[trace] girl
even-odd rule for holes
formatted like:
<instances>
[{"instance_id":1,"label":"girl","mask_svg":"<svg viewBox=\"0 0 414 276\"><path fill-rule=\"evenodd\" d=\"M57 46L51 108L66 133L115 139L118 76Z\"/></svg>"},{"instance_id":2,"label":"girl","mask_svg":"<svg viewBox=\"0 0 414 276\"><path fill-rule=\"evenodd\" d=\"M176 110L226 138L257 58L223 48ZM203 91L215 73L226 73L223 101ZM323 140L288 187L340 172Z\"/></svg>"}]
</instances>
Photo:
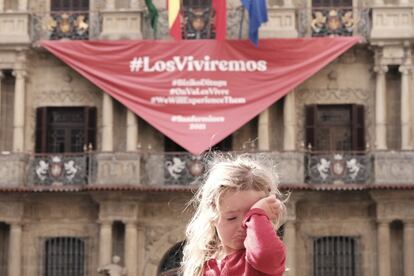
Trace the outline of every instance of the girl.
<instances>
[{"instance_id":1,"label":"girl","mask_svg":"<svg viewBox=\"0 0 414 276\"><path fill-rule=\"evenodd\" d=\"M280 196L272 169L265 166L245 155L234 158L220 159L211 166L205 183L199 190L193 200L197 207L196 211L187 228L187 241L183 254L183 276L249 276L264 275L281 276L285 269L285 259L284 246L276 234L272 221L276 222L275 227L279 224L285 212L285 205L275 196Z\"/></svg>"}]
</instances>

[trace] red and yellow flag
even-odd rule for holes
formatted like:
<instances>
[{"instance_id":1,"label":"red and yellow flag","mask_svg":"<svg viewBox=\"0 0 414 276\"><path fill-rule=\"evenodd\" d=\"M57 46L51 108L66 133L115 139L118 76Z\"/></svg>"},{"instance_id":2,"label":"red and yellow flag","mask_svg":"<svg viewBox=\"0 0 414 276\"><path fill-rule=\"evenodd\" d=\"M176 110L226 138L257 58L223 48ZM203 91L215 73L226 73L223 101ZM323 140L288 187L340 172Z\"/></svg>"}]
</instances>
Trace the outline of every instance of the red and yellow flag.
<instances>
[{"instance_id":1,"label":"red and yellow flag","mask_svg":"<svg viewBox=\"0 0 414 276\"><path fill-rule=\"evenodd\" d=\"M182 38L181 30L180 9L181 0L167 0L168 18L169 25L170 35L177 40L181 40Z\"/></svg>"},{"instance_id":2,"label":"red and yellow flag","mask_svg":"<svg viewBox=\"0 0 414 276\"><path fill-rule=\"evenodd\" d=\"M181 4L181 0L167 0L168 19L170 34L174 39L178 40L182 40L181 19L180 14ZM212 0L212 7L214 10L216 15L215 16L216 40L222 40L226 39L226 0Z\"/></svg>"}]
</instances>

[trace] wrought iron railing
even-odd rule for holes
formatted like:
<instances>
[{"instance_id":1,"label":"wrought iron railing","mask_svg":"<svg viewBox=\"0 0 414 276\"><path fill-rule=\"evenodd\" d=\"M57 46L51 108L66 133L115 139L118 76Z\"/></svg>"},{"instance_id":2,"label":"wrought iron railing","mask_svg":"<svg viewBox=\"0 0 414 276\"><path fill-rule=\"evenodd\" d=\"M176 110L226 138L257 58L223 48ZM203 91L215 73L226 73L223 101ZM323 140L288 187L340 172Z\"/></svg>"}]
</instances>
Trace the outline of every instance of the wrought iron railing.
<instances>
[{"instance_id":1,"label":"wrought iron railing","mask_svg":"<svg viewBox=\"0 0 414 276\"><path fill-rule=\"evenodd\" d=\"M372 170L373 166L373 158L371 154L366 152L310 152L305 155L305 182L312 184L320 184L324 183L331 184L343 184L356 183L360 184L367 183L372 180L373 174Z\"/></svg>"},{"instance_id":2,"label":"wrought iron railing","mask_svg":"<svg viewBox=\"0 0 414 276\"><path fill-rule=\"evenodd\" d=\"M84 185L88 183L91 175L91 170L93 159L89 153L69 154L61 154L57 153L55 154L35 154L30 158L28 168L28 185L32 186L37 185L53 186L74 185Z\"/></svg>"},{"instance_id":3,"label":"wrought iron railing","mask_svg":"<svg viewBox=\"0 0 414 276\"><path fill-rule=\"evenodd\" d=\"M203 173L205 168L205 162L202 157L193 155L186 152L168 152L164 153L143 153L141 161L142 161L143 174L141 174L141 183L145 183L149 185L189 185L198 183L200 177Z\"/></svg>"},{"instance_id":4,"label":"wrought iron railing","mask_svg":"<svg viewBox=\"0 0 414 276\"><path fill-rule=\"evenodd\" d=\"M60 11L62 12L36 13L32 14L31 25L32 41L45 40L58 40L62 39L77 40L85 40L97 38L100 32L100 22L99 13L88 11Z\"/></svg>"},{"instance_id":5,"label":"wrought iron railing","mask_svg":"<svg viewBox=\"0 0 414 276\"><path fill-rule=\"evenodd\" d=\"M298 31L301 37L309 35L314 37L331 36L346 36L359 35L368 38L371 29L370 8L338 7L316 7L311 9L298 9Z\"/></svg>"}]
</instances>

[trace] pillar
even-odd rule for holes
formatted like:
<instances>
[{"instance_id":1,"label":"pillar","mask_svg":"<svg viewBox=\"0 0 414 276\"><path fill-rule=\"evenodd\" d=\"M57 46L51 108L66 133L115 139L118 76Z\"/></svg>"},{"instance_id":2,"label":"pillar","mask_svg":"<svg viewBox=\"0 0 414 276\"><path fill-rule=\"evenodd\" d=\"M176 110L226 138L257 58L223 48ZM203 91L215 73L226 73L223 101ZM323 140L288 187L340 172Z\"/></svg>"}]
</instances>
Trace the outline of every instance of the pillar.
<instances>
[{"instance_id":1,"label":"pillar","mask_svg":"<svg viewBox=\"0 0 414 276\"><path fill-rule=\"evenodd\" d=\"M386 83L385 74L388 70L388 67L384 65L380 65L375 67L374 69L377 74L376 77L376 91L375 104L376 136L376 149L381 150L387 150L386 139Z\"/></svg>"},{"instance_id":2,"label":"pillar","mask_svg":"<svg viewBox=\"0 0 414 276\"><path fill-rule=\"evenodd\" d=\"M411 92L410 90L410 86L411 66L407 65L402 65L398 68L401 73L401 150L409 150L413 148L410 140L411 138L411 122L410 117L411 119L410 110L411 106L410 105L411 102L410 97Z\"/></svg>"},{"instance_id":3,"label":"pillar","mask_svg":"<svg viewBox=\"0 0 414 276\"><path fill-rule=\"evenodd\" d=\"M378 222L378 235L377 239L378 251L378 260L379 276L391 276L391 261L390 248L391 250L390 241L390 222L388 221L382 221L382 220Z\"/></svg>"},{"instance_id":4,"label":"pillar","mask_svg":"<svg viewBox=\"0 0 414 276\"><path fill-rule=\"evenodd\" d=\"M285 225L284 234L284 242L287 248L286 251L286 265L287 271L282 275L287 276L296 276L295 270L296 264L295 256L296 248L296 229L295 222L293 221L287 221Z\"/></svg>"},{"instance_id":5,"label":"pillar","mask_svg":"<svg viewBox=\"0 0 414 276\"><path fill-rule=\"evenodd\" d=\"M137 256L137 264L139 271L140 272L136 275L142 275L143 268L145 264L144 262L145 254L145 236L144 227L142 224L138 224L137 229L138 233L137 244L138 251Z\"/></svg>"},{"instance_id":6,"label":"pillar","mask_svg":"<svg viewBox=\"0 0 414 276\"><path fill-rule=\"evenodd\" d=\"M112 253L112 221L106 220L102 221L100 221L99 242L99 266L107 265L107 264L111 263Z\"/></svg>"},{"instance_id":7,"label":"pillar","mask_svg":"<svg viewBox=\"0 0 414 276\"><path fill-rule=\"evenodd\" d=\"M130 8L134 10L140 9L139 8L139 0L130 0Z\"/></svg>"},{"instance_id":8,"label":"pillar","mask_svg":"<svg viewBox=\"0 0 414 276\"><path fill-rule=\"evenodd\" d=\"M259 115L258 128L258 150L261 151L265 151L270 150L270 135L269 130L270 118L270 113L269 108L268 108Z\"/></svg>"},{"instance_id":9,"label":"pillar","mask_svg":"<svg viewBox=\"0 0 414 276\"><path fill-rule=\"evenodd\" d=\"M102 114L103 118L102 141L102 151L106 151L111 152L113 151L113 100L111 96L106 93L103 93L103 109Z\"/></svg>"},{"instance_id":10,"label":"pillar","mask_svg":"<svg viewBox=\"0 0 414 276\"><path fill-rule=\"evenodd\" d=\"M4 71L0 70L0 114L1 116L2 103L1 105L2 97L2 80L4 76L3 72ZM0 13L1 11L1 5L0 7Z\"/></svg>"},{"instance_id":11,"label":"pillar","mask_svg":"<svg viewBox=\"0 0 414 276\"><path fill-rule=\"evenodd\" d=\"M126 135L127 143L126 150L129 151L136 151L137 149L137 140L138 128L136 114L129 110L127 112L127 131Z\"/></svg>"},{"instance_id":12,"label":"pillar","mask_svg":"<svg viewBox=\"0 0 414 276\"><path fill-rule=\"evenodd\" d=\"M8 253L8 276L20 276L21 274L22 242L21 243L22 235L22 227L20 223L16 223L14 222L10 224L9 246Z\"/></svg>"},{"instance_id":13,"label":"pillar","mask_svg":"<svg viewBox=\"0 0 414 276\"><path fill-rule=\"evenodd\" d=\"M404 276L414 276L414 220L409 220L411 221L404 221L403 236L403 246L404 266Z\"/></svg>"},{"instance_id":14,"label":"pillar","mask_svg":"<svg viewBox=\"0 0 414 276\"><path fill-rule=\"evenodd\" d=\"M28 0L18 0L18 11L27 11L28 9Z\"/></svg>"},{"instance_id":15,"label":"pillar","mask_svg":"<svg viewBox=\"0 0 414 276\"><path fill-rule=\"evenodd\" d=\"M295 96L294 91L292 91L285 96L284 108L283 113L284 111L284 132L283 149L286 151L291 151L295 150L296 140L296 136L295 125L296 121L295 106Z\"/></svg>"},{"instance_id":16,"label":"pillar","mask_svg":"<svg viewBox=\"0 0 414 276\"><path fill-rule=\"evenodd\" d=\"M14 110L13 133L13 152L22 152L24 149L24 135L25 113L25 83L26 71L18 69L13 71L13 75L15 76L15 85L14 106Z\"/></svg>"},{"instance_id":17,"label":"pillar","mask_svg":"<svg viewBox=\"0 0 414 276\"><path fill-rule=\"evenodd\" d=\"M124 255L125 261L125 265L127 269L128 275L137 275L138 271L137 261L138 255L138 231L136 222L131 221L127 221L125 224L125 250Z\"/></svg>"},{"instance_id":18,"label":"pillar","mask_svg":"<svg viewBox=\"0 0 414 276\"><path fill-rule=\"evenodd\" d=\"M106 3L105 8L107 10L115 10L115 0L106 0L105 3Z\"/></svg>"},{"instance_id":19,"label":"pillar","mask_svg":"<svg viewBox=\"0 0 414 276\"><path fill-rule=\"evenodd\" d=\"M0 13L4 12L4 0L0 0Z\"/></svg>"}]
</instances>

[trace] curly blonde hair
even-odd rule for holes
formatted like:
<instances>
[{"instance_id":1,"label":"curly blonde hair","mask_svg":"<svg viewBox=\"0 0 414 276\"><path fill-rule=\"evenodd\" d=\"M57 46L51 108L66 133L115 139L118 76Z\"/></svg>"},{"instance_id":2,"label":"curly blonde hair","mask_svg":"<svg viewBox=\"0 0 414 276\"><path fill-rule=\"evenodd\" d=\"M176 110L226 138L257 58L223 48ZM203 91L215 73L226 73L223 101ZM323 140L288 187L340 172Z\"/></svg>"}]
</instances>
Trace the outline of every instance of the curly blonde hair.
<instances>
[{"instance_id":1,"label":"curly blonde hair","mask_svg":"<svg viewBox=\"0 0 414 276\"><path fill-rule=\"evenodd\" d=\"M194 206L196 210L186 229L186 235L187 239L183 252L182 271L184 276L202 276L204 263L211 258L216 258L222 249L220 241L215 228L214 223L219 217L219 205L221 196L228 191L240 191L249 190L264 191L267 196L273 194L280 198L283 196L278 189L278 178L275 172L274 162L269 158L265 158L257 154L254 157L246 154L244 154L234 157L229 155L219 154L214 154L214 156L208 165L209 168L205 175L206 179L189 204ZM279 226L287 210L283 203L283 214L273 222L276 230Z\"/></svg>"}]
</instances>

